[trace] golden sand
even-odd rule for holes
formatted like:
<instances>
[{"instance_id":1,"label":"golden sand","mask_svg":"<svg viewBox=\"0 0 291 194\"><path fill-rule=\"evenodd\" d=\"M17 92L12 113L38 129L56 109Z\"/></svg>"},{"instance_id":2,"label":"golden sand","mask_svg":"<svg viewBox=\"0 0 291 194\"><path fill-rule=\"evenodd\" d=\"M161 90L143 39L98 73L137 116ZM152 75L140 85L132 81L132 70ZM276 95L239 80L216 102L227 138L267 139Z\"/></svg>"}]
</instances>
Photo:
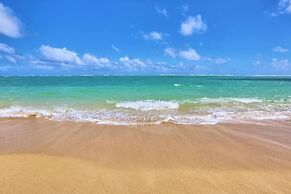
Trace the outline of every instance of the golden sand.
<instances>
[{"instance_id":1,"label":"golden sand","mask_svg":"<svg viewBox=\"0 0 291 194\"><path fill-rule=\"evenodd\" d=\"M233 124L193 126L166 124L161 125L129 126L102 126L90 123L57 122L34 118L26 119L0 119L0 193L291 193L291 123L287 121L258 124Z\"/></svg>"}]
</instances>

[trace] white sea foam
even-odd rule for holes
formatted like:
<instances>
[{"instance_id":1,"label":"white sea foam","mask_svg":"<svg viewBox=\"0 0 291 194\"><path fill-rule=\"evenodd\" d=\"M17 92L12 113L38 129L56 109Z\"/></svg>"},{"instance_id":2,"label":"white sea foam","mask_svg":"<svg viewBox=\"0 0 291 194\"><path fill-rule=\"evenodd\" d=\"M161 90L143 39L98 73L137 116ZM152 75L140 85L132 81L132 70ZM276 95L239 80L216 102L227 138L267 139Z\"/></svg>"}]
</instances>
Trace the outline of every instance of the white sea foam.
<instances>
[{"instance_id":1,"label":"white sea foam","mask_svg":"<svg viewBox=\"0 0 291 194\"><path fill-rule=\"evenodd\" d=\"M0 109L0 117L27 117L31 116L40 117L46 117L50 115L49 111L44 109L38 109L30 107L14 106L9 107Z\"/></svg>"},{"instance_id":2,"label":"white sea foam","mask_svg":"<svg viewBox=\"0 0 291 194\"><path fill-rule=\"evenodd\" d=\"M233 98L229 97L225 98L209 98L203 97L205 98L202 98L197 102L202 103L226 103L235 102L248 104L249 103L254 103L263 102L263 100L262 99L254 98Z\"/></svg>"},{"instance_id":3,"label":"white sea foam","mask_svg":"<svg viewBox=\"0 0 291 194\"><path fill-rule=\"evenodd\" d=\"M118 125L141 124L158 124L164 122L171 122L179 124L213 124L231 122L243 122L269 120L286 120L291 119L291 104L285 100L267 101L259 99L219 98L203 98L195 101L186 101L182 102L153 100L119 102L109 101L107 102L113 105L106 108L92 108L88 109L79 107L59 107L55 106L46 107L20 106L0 107L0 117L42 117L54 120L67 120L81 122L94 122L98 124L111 124ZM197 104L203 104L203 106L197 106Z\"/></svg>"},{"instance_id":4,"label":"white sea foam","mask_svg":"<svg viewBox=\"0 0 291 194\"><path fill-rule=\"evenodd\" d=\"M115 106L118 108L126 108L131 109L144 111L157 110L173 109L177 109L179 108L179 104L178 102L166 101L146 100L148 101L129 101L117 103Z\"/></svg>"},{"instance_id":5,"label":"white sea foam","mask_svg":"<svg viewBox=\"0 0 291 194\"><path fill-rule=\"evenodd\" d=\"M182 85L180 84L174 84L175 87L180 87Z\"/></svg>"}]
</instances>

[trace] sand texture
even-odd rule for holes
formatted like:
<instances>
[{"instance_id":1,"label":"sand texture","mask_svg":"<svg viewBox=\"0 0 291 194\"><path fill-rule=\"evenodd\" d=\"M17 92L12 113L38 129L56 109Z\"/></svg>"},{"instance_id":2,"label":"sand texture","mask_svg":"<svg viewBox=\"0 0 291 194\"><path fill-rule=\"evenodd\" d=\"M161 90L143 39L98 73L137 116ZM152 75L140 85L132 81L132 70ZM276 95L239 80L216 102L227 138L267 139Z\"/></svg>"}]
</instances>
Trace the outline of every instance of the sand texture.
<instances>
[{"instance_id":1,"label":"sand texture","mask_svg":"<svg viewBox=\"0 0 291 194\"><path fill-rule=\"evenodd\" d=\"M260 124L226 124L193 126L168 124L132 126L104 126L91 123L58 122L35 118L26 118L22 119L0 119L0 193L135 193L246 193L291 193L291 121L267 122Z\"/></svg>"}]
</instances>

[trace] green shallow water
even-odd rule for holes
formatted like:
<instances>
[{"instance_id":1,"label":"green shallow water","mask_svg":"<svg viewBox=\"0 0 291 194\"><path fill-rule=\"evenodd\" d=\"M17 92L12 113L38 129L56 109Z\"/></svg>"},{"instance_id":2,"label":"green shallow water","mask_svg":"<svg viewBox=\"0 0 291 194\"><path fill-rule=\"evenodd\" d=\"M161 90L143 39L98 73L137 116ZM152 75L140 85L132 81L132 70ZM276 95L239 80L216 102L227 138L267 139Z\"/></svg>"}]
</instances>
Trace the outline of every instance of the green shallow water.
<instances>
[{"instance_id":1,"label":"green shallow water","mask_svg":"<svg viewBox=\"0 0 291 194\"><path fill-rule=\"evenodd\" d=\"M101 103L107 100L118 101L126 101L147 100L151 99L158 100L173 100L177 101L190 100L194 100L200 98L221 98L225 97L242 98L282 99L288 99L291 95L291 77L210 77L204 76L175 77L155 76L150 77L142 76L137 77L131 76L102 76L90 77L81 76L77 77L0 77L0 97L2 103L8 101L30 103L41 101L52 102L66 102L97 103Z\"/></svg>"},{"instance_id":2,"label":"green shallow water","mask_svg":"<svg viewBox=\"0 0 291 194\"><path fill-rule=\"evenodd\" d=\"M161 107L156 103L163 102L177 102L180 106L177 108L171 104L169 109L178 109L173 114L177 115L181 113L194 116L202 110L203 114L209 110L217 109L217 111L227 109L250 109L253 111L268 111L266 107L270 106L269 113L274 108L278 111L289 112L290 101L291 97L291 77L235 76L90 76L40 77L37 76L33 77L0 77L0 113L14 106L38 109L40 108L52 110L58 108L63 107L85 111L97 112L104 109L113 111L119 109L118 114L132 110L131 115L140 115L139 108L143 106L142 101L150 101L143 110L151 110L152 104L155 110ZM119 107L115 104L123 102L142 102L137 104L132 104ZM162 104L162 110L167 109L168 104ZM155 117L161 115L161 112L151 116Z\"/></svg>"}]
</instances>

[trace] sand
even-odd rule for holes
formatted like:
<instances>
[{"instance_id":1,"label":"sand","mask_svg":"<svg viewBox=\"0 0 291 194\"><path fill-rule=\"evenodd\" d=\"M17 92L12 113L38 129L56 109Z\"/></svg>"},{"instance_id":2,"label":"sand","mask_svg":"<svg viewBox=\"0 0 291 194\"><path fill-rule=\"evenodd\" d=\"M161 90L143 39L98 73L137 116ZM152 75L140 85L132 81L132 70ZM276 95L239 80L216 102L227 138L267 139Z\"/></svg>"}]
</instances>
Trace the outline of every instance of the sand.
<instances>
[{"instance_id":1,"label":"sand","mask_svg":"<svg viewBox=\"0 0 291 194\"><path fill-rule=\"evenodd\" d=\"M291 121L267 122L254 124L226 124L193 126L168 124L135 126L105 126L89 123L59 122L36 118L24 118L20 119L0 119L0 193L164 193L282 193L291 193Z\"/></svg>"}]
</instances>

